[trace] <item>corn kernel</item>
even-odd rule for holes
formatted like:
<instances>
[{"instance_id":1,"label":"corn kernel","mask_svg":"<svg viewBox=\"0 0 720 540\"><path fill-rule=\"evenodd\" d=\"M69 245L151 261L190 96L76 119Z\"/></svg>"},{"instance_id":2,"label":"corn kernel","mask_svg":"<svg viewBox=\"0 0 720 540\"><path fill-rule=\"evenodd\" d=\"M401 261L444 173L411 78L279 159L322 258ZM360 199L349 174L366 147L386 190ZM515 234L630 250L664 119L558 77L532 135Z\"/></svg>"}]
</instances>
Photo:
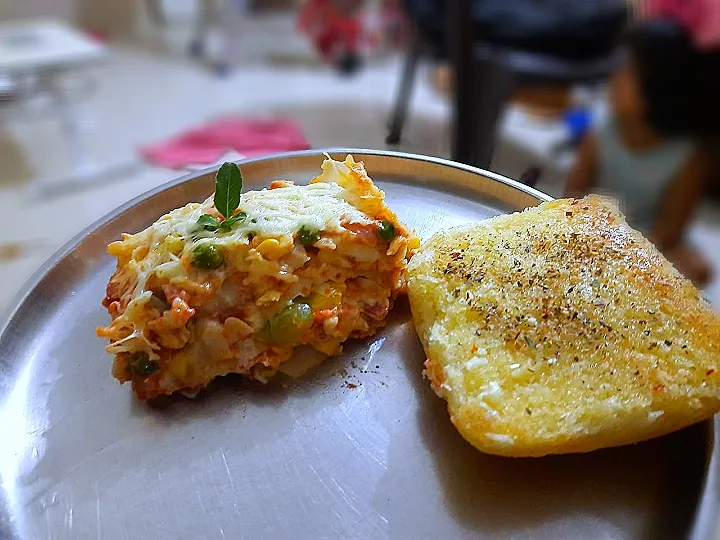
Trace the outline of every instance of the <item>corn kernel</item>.
<instances>
[{"instance_id":1,"label":"corn kernel","mask_svg":"<svg viewBox=\"0 0 720 540\"><path fill-rule=\"evenodd\" d=\"M313 308L318 309L329 309L338 306L342 300L342 293L334 289L329 288L321 292L314 294L311 299L310 302Z\"/></svg>"},{"instance_id":2,"label":"corn kernel","mask_svg":"<svg viewBox=\"0 0 720 540\"><path fill-rule=\"evenodd\" d=\"M410 250L419 248L420 244L420 240L416 237L412 237L408 242L408 249L410 249Z\"/></svg>"},{"instance_id":3,"label":"corn kernel","mask_svg":"<svg viewBox=\"0 0 720 540\"><path fill-rule=\"evenodd\" d=\"M341 341L337 339L331 339L324 341L320 341L312 343L312 347L317 350L329 356L332 356L338 354L342 351L342 347L340 345Z\"/></svg>"},{"instance_id":4,"label":"corn kernel","mask_svg":"<svg viewBox=\"0 0 720 540\"><path fill-rule=\"evenodd\" d=\"M188 358L184 355L180 354L173 357L170 362L168 368L169 372L176 378L183 378L187 375L188 369Z\"/></svg>"},{"instance_id":5,"label":"corn kernel","mask_svg":"<svg viewBox=\"0 0 720 540\"><path fill-rule=\"evenodd\" d=\"M184 246L184 241L180 237L173 235L168 235L165 239L164 244L167 250L171 253L177 255L183 250Z\"/></svg>"},{"instance_id":6,"label":"corn kernel","mask_svg":"<svg viewBox=\"0 0 720 540\"><path fill-rule=\"evenodd\" d=\"M292 245L283 245L276 239L273 238L262 241L256 248L263 257L270 260L274 260L286 254L292 249Z\"/></svg>"}]
</instances>

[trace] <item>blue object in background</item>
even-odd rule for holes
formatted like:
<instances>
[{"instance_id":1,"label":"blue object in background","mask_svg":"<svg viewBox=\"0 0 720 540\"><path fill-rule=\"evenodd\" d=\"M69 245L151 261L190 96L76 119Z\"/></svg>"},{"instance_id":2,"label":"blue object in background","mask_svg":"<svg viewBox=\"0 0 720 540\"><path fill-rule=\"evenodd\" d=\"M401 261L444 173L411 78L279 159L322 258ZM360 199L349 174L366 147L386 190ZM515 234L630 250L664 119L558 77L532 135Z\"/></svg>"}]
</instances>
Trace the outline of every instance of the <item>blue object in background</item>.
<instances>
[{"instance_id":1,"label":"blue object in background","mask_svg":"<svg viewBox=\"0 0 720 540\"><path fill-rule=\"evenodd\" d=\"M569 143L573 146L578 145L585 135L592 127L592 113L588 108L582 107L572 107L564 115L563 120L567 128L570 135L570 139Z\"/></svg>"}]
</instances>

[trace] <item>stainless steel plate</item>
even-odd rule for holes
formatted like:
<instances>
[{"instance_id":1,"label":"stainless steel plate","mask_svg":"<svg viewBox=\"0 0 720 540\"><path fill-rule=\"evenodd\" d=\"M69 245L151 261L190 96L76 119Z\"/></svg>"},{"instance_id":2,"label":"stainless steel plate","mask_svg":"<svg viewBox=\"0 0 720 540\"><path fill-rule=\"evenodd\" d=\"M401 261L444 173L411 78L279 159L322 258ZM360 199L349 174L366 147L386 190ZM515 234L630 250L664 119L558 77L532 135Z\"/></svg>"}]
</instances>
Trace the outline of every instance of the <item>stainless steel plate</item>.
<instances>
[{"instance_id":1,"label":"stainless steel plate","mask_svg":"<svg viewBox=\"0 0 720 540\"><path fill-rule=\"evenodd\" d=\"M424 357L405 302L398 304L388 328L372 339L351 343L343 356L329 360L298 379L283 376L264 388L230 377L215 382L198 400L172 399L160 409L133 400L129 386L119 386L110 374L111 361L93 330L108 320L100 302L114 265L104 248L122 232L140 230L170 209L204 198L213 188L212 173L187 176L136 199L94 225L67 245L31 281L0 336L0 538L207 539L341 538L376 539L527 538L540 539L711 538L716 524L718 486L717 425L705 424L641 445L586 454L536 459L506 459L481 454L465 443L451 426L444 404L421 377ZM522 209L548 197L496 175L432 158L371 151L353 151L387 194L389 205L424 238L442 227ZM322 154L312 151L249 161L242 165L247 189L260 188L276 177L306 180L318 172Z\"/></svg>"}]
</instances>

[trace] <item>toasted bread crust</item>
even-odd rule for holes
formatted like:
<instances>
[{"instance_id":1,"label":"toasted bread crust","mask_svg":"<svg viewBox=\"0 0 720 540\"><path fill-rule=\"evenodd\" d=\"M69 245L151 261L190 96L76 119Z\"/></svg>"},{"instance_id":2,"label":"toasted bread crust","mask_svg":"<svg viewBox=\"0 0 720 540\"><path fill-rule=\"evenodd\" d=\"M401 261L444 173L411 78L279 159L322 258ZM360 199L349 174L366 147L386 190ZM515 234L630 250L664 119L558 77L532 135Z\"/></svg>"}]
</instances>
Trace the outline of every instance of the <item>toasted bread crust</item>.
<instances>
[{"instance_id":1,"label":"toasted bread crust","mask_svg":"<svg viewBox=\"0 0 720 540\"><path fill-rule=\"evenodd\" d=\"M593 196L578 200L556 200L519 213L443 232L430 239L410 262L408 288L413 317L427 355L425 372L437 394L446 399L452 422L468 441L485 452L514 456L529 456L584 451L636 442L668 433L709 417L720 409L720 319L700 296L699 292L639 233L629 227L613 202Z\"/></svg>"}]
</instances>

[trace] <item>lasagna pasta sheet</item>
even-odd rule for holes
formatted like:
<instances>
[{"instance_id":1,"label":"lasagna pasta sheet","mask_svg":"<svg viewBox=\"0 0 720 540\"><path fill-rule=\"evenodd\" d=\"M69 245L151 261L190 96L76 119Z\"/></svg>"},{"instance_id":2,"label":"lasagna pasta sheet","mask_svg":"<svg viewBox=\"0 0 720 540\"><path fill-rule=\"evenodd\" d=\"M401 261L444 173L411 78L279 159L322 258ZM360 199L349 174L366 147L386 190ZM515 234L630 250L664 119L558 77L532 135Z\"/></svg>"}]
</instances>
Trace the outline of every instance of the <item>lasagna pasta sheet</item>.
<instances>
[{"instance_id":1,"label":"lasagna pasta sheet","mask_svg":"<svg viewBox=\"0 0 720 540\"><path fill-rule=\"evenodd\" d=\"M138 397L144 399L181 390L191 392L203 389L213 378L233 372L264 381L301 345L309 345L326 355L338 354L345 339L370 336L382 325L397 296L405 293L405 265L419 242L384 203L384 193L373 184L362 165L349 156L343 163L327 159L322 165L322 174L303 187L275 180L268 189L243 193L238 210L246 216L230 229L207 230L197 220L206 213L222 220L211 198L171 211L142 232L125 235L107 249L119 262L109 282L104 303L113 321L96 332L110 341L107 351L115 356L113 375L121 382L131 382Z\"/></svg>"}]
</instances>

